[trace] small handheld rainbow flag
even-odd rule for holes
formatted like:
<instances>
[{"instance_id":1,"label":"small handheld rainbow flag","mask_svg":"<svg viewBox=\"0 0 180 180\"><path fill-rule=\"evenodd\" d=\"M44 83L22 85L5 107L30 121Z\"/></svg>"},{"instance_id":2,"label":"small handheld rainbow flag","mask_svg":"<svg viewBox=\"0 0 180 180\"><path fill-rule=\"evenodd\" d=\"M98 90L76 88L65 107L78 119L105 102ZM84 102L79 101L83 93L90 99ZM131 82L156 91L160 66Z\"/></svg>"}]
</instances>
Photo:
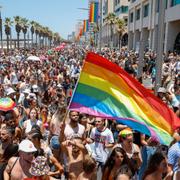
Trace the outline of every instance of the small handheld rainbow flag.
<instances>
[{"instance_id":1,"label":"small handheld rainbow flag","mask_svg":"<svg viewBox=\"0 0 180 180\"><path fill-rule=\"evenodd\" d=\"M164 103L151 93L144 87L135 79L117 65L102 57L93 53L88 53L83 67L81 73L78 83L73 95L69 108L70 110L74 110L92 115L116 120L120 123L125 124L132 128L132 129L148 135L155 138L162 144L169 145L172 139L172 135L175 128L180 127L180 122L179 118L175 115L173 111L167 107Z\"/></svg>"},{"instance_id":2,"label":"small handheld rainbow flag","mask_svg":"<svg viewBox=\"0 0 180 180\"><path fill-rule=\"evenodd\" d=\"M90 7L89 18L89 22L92 23L97 23L98 21L98 13L99 15L98 11L99 13L98 7L99 9L99 3L97 2L91 2Z\"/></svg>"}]
</instances>

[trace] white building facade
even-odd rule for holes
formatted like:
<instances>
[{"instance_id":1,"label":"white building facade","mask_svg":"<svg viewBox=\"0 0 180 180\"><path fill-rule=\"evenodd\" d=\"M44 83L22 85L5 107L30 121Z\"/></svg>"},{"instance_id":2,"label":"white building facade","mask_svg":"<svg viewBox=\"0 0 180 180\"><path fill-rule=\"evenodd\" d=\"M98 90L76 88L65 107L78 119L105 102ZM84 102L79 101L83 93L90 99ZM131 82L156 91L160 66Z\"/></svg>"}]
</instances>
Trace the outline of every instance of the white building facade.
<instances>
[{"instance_id":1,"label":"white building facade","mask_svg":"<svg viewBox=\"0 0 180 180\"><path fill-rule=\"evenodd\" d=\"M130 2L129 0L114 0L114 11L115 15L121 19L123 19L126 24L127 27L128 18L128 10ZM128 38L127 29L126 27L126 30L123 35L122 37L121 44L123 46L127 46L128 42ZM119 36L117 32L115 30L114 41L114 46L117 47L118 47L119 43Z\"/></svg>"},{"instance_id":2,"label":"white building facade","mask_svg":"<svg viewBox=\"0 0 180 180\"><path fill-rule=\"evenodd\" d=\"M105 21L105 20L109 13L113 13L122 20L123 18L126 23L128 19L128 12L129 0L102 0L102 42L103 46L106 45L110 46L109 45L110 41L110 36L111 32L110 27ZM118 34L117 36L116 32L114 27L113 42L113 47L118 47ZM126 34L126 40L127 38L127 32ZM100 3L101 0L99 0ZM127 45L127 42L126 43Z\"/></svg>"},{"instance_id":3,"label":"white building facade","mask_svg":"<svg viewBox=\"0 0 180 180\"><path fill-rule=\"evenodd\" d=\"M158 29L159 0L131 0L130 3L129 7L128 22L128 48L129 50L133 49L137 51L139 50L140 43L143 43L144 47L152 50L157 51ZM180 0L166 0L166 6L164 22L165 26L164 41L164 52L171 51L175 50L178 51L180 50Z\"/></svg>"}]
</instances>

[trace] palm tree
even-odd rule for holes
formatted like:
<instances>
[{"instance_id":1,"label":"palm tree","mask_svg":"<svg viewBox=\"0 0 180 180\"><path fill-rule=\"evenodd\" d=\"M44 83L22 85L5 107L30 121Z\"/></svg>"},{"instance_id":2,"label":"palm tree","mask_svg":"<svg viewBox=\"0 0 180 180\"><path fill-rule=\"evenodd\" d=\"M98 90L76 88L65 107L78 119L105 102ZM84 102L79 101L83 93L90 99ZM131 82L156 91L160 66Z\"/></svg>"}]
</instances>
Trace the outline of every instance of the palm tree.
<instances>
[{"instance_id":1,"label":"palm tree","mask_svg":"<svg viewBox=\"0 0 180 180\"><path fill-rule=\"evenodd\" d=\"M47 42L49 34L49 28L48 27L44 27L44 37L42 38L44 38L43 42L46 44L44 44L46 48L47 46Z\"/></svg>"},{"instance_id":2,"label":"palm tree","mask_svg":"<svg viewBox=\"0 0 180 180\"><path fill-rule=\"evenodd\" d=\"M31 27L30 29L31 33L31 49L33 46L33 35L35 31L35 26L36 22L35 21L31 21L30 23Z\"/></svg>"},{"instance_id":3,"label":"palm tree","mask_svg":"<svg viewBox=\"0 0 180 180\"><path fill-rule=\"evenodd\" d=\"M24 48L26 48L26 35L29 25L29 23L27 19L26 18L22 18L21 20L22 24L22 29L24 36Z\"/></svg>"},{"instance_id":4,"label":"palm tree","mask_svg":"<svg viewBox=\"0 0 180 180\"><path fill-rule=\"evenodd\" d=\"M60 38L61 40L59 33L57 32L55 33L54 34L54 45L59 45L60 43Z\"/></svg>"},{"instance_id":5,"label":"palm tree","mask_svg":"<svg viewBox=\"0 0 180 180\"><path fill-rule=\"evenodd\" d=\"M44 32L44 28L41 24L39 27L39 44L41 48L43 44L43 40L42 42L43 39L41 37L43 36Z\"/></svg>"},{"instance_id":6,"label":"palm tree","mask_svg":"<svg viewBox=\"0 0 180 180\"><path fill-rule=\"evenodd\" d=\"M98 23L94 23L93 29L94 37L94 44L96 47L97 43L97 33L99 32L99 28L97 24Z\"/></svg>"},{"instance_id":7,"label":"palm tree","mask_svg":"<svg viewBox=\"0 0 180 180\"><path fill-rule=\"evenodd\" d=\"M9 37L11 34L11 27L13 23L10 18L5 18L4 27L5 25L5 32L7 39L7 51L9 51Z\"/></svg>"},{"instance_id":8,"label":"palm tree","mask_svg":"<svg viewBox=\"0 0 180 180\"><path fill-rule=\"evenodd\" d=\"M35 30L36 40L36 46L37 48L38 44L37 38L39 34L40 30L40 24L36 22L35 22L34 26Z\"/></svg>"},{"instance_id":9,"label":"palm tree","mask_svg":"<svg viewBox=\"0 0 180 180\"><path fill-rule=\"evenodd\" d=\"M116 18L116 30L118 34L119 38L118 39L118 45L120 49L121 47L121 43L123 34L125 31L126 30L125 25L125 21L122 19Z\"/></svg>"},{"instance_id":10,"label":"palm tree","mask_svg":"<svg viewBox=\"0 0 180 180\"><path fill-rule=\"evenodd\" d=\"M53 36L53 32L50 30L49 29L48 36L48 40L49 48L51 48Z\"/></svg>"},{"instance_id":11,"label":"palm tree","mask_svg":"<svg viewBox=\"0 0 180 180\"><path fill-rule=\"evenodd\" d=\"M110 24L110 32L111 46L112 48L113 42L113 27L116 22L116 15L113 13L109 13L105 19L105 21L109 26Z\"/></svg>"},{"instance_id":12,"label":"palm tree","mask_svg":"<svg viewBox=\"0 0 180 180\"><path fill-rule=\"evenodd\" d=\"M19 39L20 33L22 29L22 27L21 22L22 24L21 19L23 19L19 16L15 16L14 18L16 33L17 31L17 36L18 50L19 48Z\"/></svg>"}]
</instances>

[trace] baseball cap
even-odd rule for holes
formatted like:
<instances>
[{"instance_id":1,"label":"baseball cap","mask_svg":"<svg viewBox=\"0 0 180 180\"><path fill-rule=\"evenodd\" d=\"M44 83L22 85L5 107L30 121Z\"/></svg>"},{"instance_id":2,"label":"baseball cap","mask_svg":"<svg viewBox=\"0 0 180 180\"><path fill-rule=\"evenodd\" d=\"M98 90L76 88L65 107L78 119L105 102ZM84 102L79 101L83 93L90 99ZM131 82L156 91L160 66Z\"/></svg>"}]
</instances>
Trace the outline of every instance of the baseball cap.
<instances>
[{"instance_id":1,"label":"baseball cap","mask_svg":"<svg viewBox=\"0 0 180 180\"><path fill-rule=\"evenodd\" d=\"M38 92L39 90L37 85L33 85L32 88L33 88L33 92Z\"/></svg>"},{"instance_id":2,"label":"baseball cap","mask_svg":"<svg viewBox=\"0 0 180 180\"><path fill-rule=\"evenodd\" d=\"M28 153L32 152L36 152L37 150L34 145L30 140L26 139L24 141L23 139L19 145L19 151L27 152Z\"/></svg>"},{"instance_id":3,"label":"baseball cap","mask_svg":"<svg viewBox=\"0 0 180 180\"><path fill-rule=\"evenodd\" d=\"M133 133L132 129L128 128L126 128L124 129L119 132L119 136L124 137L126 137L128 135L133 134Z\"/></svg>"},{"instance_id":4,"label":"baseball cap","mask_svg":"<svg viewBox=\"0 0 180 180\"><path fill-rule=\"evenodd\" d=\"M160 93L166 93L166 89L164 87L160 87L157 92Z\"/></svg>"},{"instance_id":5,"label":"baseball cap","mask_svg":"<svg viewBox=\"0 0 180 180\"><path fill-rule=\"evenodd\" d=\"M30 89L25 89L23 92L23 93L28 94L31 92Z\"/></svg>"},{"instance_id":6,"label":"baseball cap","mask_svg":"<svg viewBox=\"0 0 180 180\"><path fill-rule=\"evenodd\" d=\"M12 88L11 87L7 89L6 92L7 96L16 92L16 91Z\"/></svg>"},{"instance_id":7,"label":"baseball cap","mask_svg":"<svg viewBox=\"0 0 180 180\"><path fill-rule=\"evenodd\" d=\"M50 147L55 150L60 148L59 137L57 136L53 136L50 141Z\"/></svg>"}]
</instances>

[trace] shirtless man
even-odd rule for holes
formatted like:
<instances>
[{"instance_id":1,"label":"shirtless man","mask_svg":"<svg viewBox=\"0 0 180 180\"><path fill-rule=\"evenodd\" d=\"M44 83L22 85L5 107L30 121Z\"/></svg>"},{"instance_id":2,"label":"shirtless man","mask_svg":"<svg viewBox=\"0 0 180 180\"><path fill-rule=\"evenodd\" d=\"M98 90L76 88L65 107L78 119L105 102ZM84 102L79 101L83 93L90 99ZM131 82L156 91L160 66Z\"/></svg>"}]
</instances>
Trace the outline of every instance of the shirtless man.
<instances>
[{"instance_id":1,"label":"shirtless man","mask_svg":"<svg viewBox=\"0 0 180 180\"><path fill-rule=\"evenodd\" d=\"M4 172L4 180L21 180L25 178L31 178L32 176L29 172L30 166L31 168L31 163L33 159L33 154L36 150L36 149L33 144L30 140L23 140L19 145L19 157L13 157L9 160L6 168Z\"/></svg>"},{"instance_id":2,"label":"shirtless man","mask_svg":"<svg viewBox=\"0 0 180 180\"><path fill-rule=\"evenodd\" d=\"M83 144L81 139L77 137L71 140L67 140L62 143L62 147L66 154L68 158L68 163L69 175L69 179L72 180L77 180L77 178L83 171L83 162L84 158L87 153L87 152L84 145Z\"/></svg>"},{"instance_id":3,"label":"shirtless man","mask_svg":"<svg viewBox=\"0 0 180 180\"><path fill-rule=\"evenodd\" d=\"M0 140L1 138L0 145L0 157L2 157L2 156L4 152L4 151L9 144L13 144L12 143L13 129L11 128L3 127L0 131Z\"/></svg>"}]
</instances>

